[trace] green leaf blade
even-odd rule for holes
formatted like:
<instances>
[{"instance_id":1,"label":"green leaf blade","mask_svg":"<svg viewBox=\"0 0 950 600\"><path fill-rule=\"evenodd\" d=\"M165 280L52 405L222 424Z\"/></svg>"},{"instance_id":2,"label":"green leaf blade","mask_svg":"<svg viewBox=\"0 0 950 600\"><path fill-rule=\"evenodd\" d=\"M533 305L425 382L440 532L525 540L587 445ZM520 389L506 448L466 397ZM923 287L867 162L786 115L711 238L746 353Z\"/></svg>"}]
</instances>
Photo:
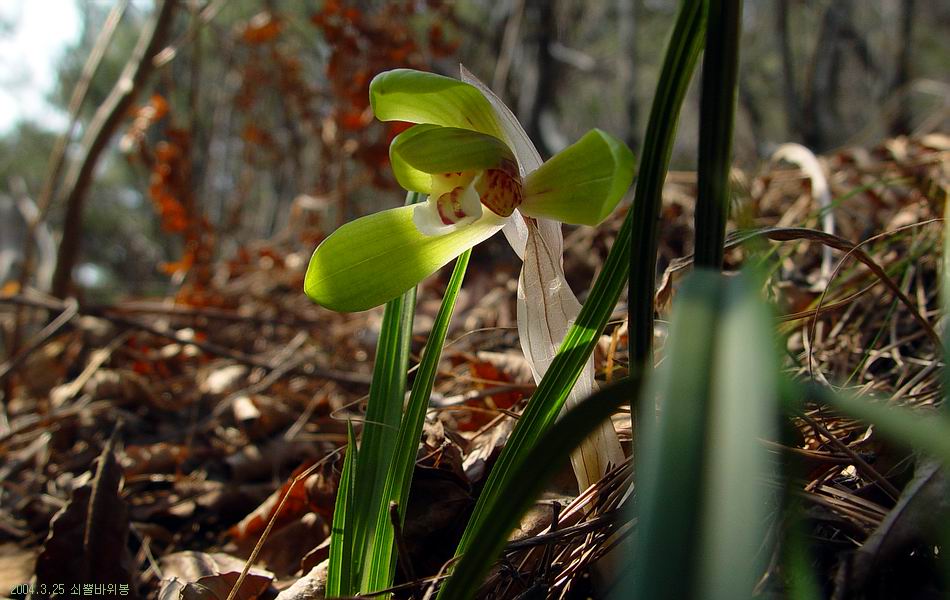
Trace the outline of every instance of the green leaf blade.
<instances>
[{"instance_id":1,"label":"green leaf blade","mask_svg":"<svg viewBox=\"0 0 950 600\"><path fill-rule=\"evenodd\" d=\"M388 508L390 502L396 502L399 507L400 519L404 519L419 441L431 392L438 370L438 366L451 318L470 258L471 252L466 250L457 261L429 336L413 385L405 416L401 422L392 462L387 474L380 506ZM394 533L388 510L379 510L376 515L375 535L367 554L362 591L373 592L391 586L395 570L394 551Z\"/></svg>"},{"instance_id":2,"label":"green leaf blade","mask_svg":"<svg viewBox=\"0 0 950 600\"><path fill-rule=\"evenodd\" d=\"M720 270L723 259L725 232L731 201L730 173L732 161L732 143L737 89L742 7L742 0L710 0L703 67L700 114L697 193L695 217L695 265Z\"/></svg>"},{"instance_id":3,"label":"green leaf blade","mask_svg":"<svg viewBox=\"0 0 950 600\"><path fill-rule=\"evenodd\" d=\"M697 271L684 283L675 306L666 360L651 380L638 423L640 427L638 455L640 459L637 487L639 491L639 521L634 550L632 595L637 598L666 599L689 598L695 574L689 569L698 550L694 538L700 523L699 511L702 475L706 417L710 396L709 388L716 335L716 318L722 296L722 281L718 276ZM653 405L652 398L660 398L660 407Z\"/></svg>"},{"instance_id":4,"label":"green leaf blade","mask_svg":"<svg viewBox=\"0 0 950 600\"><path fill-rule=\"evenodd\" d=\"M673 147L681 107L703 45L705 30L705 2L682 0L665 52L660 75L651 108L634 195L632 209L636 230L631 238L628 297L632 300L628 303L630 373L641 378L644 371L652 367L652 350L654 330L654 300L660 208L663 188Z\"/></svg>"},{"instance_id":5,"label":"green leaf blade","mask_svg":"<svg viewBox=\"0 0 950 600\"><path fill-rule=\"evenodd\" d=\"M631 310L649 310L649 346L652 342L652 300L656 245L655 225L645 222L635 200L634 207L625 218L599 276L552 364L533 395L488 478L458 547L457 555L464 553L491 517L486 505L509 480L520 459L554 421L596 343L596 338L603 330L627 280L628 268L647 272L640 263L649 263L649 286L630 286ZM649 186L658 201L672 147L678 113L702 44L702 10L701 4L687 1L683 5L667 52L659 88L653 104L640 177L647 173L657 182ZM635 225L639 235L653 234L652 240L638 241L638 255L631 254ZM638 317L639 313L631 313L631 328L645 327ZM643 373L635 367L631 372L636 383ZM637 183L638 195L646 195ZM640 249L645 246L652 248L651 253Z\"/></svg>"},{"instance_id":6,"label":"green leaf blade","mask_svg":"<svg viewBox=\"0 0 950 600\"><path fill-rule=\"evenodd\" d=\"M331 597L347 595L355 592L356 587L352 577L354 515L353 511L354 489L353 485L358 453L355 435L350 421L347 421L347 447L337 492L332 523L326 589L326 596Z\"/></svg>"},{"instance_id":7,"label":"green leaf blade","mask_svg":"<svg viewBox=\"0 0 950 600\"><path fill-rule=\"evenodd\" d=\"M417 290L413 287L400 296L388 302L383 315L359 452L359 461L354 474L352 510L354 516L349 545L352 549L350 575L351 588L347 593L351 595L358 592L369 539L373 536L383 485L400 423L406 386L412 329ZM419 194L409 193L407 205L419 200Z\"/></svg>"},{"instance_id":8,"label":"green leaf blade","mask_svg":"<svg viewBox=\"0 0 950 600\"><path fill-rule=\"evenodd\" d=\"M769 540L770 518L776 511L779 493L770 486L778 476L778 464L761 441L775 439L779 415L780 381L770 313L746 277L726 279L713 270L698 270L684 283L674 308L673 325L663 363L654 374L648 398L658 397L659 409L645 403L640 420L637 531L634 547L632 576L620 597L640 597L660 600L752 598L754 585L771 553L762 543Z\"/></svg>"},{"instance_id":9,"label":"green leaf blade","mask_svg":"<svg viewBox=\"0 0 950 600\"><path fill-rule=\"evenodd\" d=\"M756 581L764 570L770 553L763 550L763 540L770 540L770 517L777 509L777 493L769 485L779 478L778 464L761 440L776 440L779 417L779 365L772 332L772 315L746 276L730 279L725 286L724 310L717 328L716 347L711 381L712 401L705 430L706 440L702 511L703 526L700 544L697 597L718 600L752 598Z\"/></svg>"}]
</instances>

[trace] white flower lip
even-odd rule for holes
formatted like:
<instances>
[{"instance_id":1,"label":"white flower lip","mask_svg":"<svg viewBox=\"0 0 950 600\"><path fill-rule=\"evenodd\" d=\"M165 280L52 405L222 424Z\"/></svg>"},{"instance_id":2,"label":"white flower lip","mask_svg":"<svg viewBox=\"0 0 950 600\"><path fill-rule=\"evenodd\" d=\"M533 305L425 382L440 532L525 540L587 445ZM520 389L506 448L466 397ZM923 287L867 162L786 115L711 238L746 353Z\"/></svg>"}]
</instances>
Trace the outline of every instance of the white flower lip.
<instances>
[{"instance_id":1,"label":"white flower lip","mask_svg":"<svg viewBox=\"0 0 950 600\"><path fill-rule=\"evenodd\" d=\"M428 236L441 236L476 223L482 224L503 225L509 217L502 217L483 206L477 187L485 176L484 171L475 175L465 186L452 188L442 185L434 185L432 194L424 202L414 206L413 215L413 222L421 233ZM449 195L460 189L462 190L457 196L457 205L453 203Z\"/></svg>"}]
</instances>

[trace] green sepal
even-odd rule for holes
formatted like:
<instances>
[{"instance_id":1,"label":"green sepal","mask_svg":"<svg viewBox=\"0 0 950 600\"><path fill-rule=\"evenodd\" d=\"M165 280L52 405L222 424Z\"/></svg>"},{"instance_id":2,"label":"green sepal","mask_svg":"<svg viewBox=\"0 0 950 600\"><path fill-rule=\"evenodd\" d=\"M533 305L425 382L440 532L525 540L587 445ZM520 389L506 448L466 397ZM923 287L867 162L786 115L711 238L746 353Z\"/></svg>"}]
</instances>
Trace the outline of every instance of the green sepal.
<instances>
[{"instance_id":1,"label":"green sepal","mask_svg":"<svg viewBox=\"0 0 950 600\"><path fill-rule=\"evenodd\" d=\"M397 69L378 74L370 84L370 100L375 116L382 121L404 121L414 123L425 123L477 131L500 139L504 138L493 108L486 98L473 86L455 79L435 74L407 69Z\"/></svg>"},{"instance_id":2,"label":"green sepal","mask_svg":"<svg viewBox=\"0 0 950 600\"><path fill-rule=\"evenodd\" d=\"M489 237L503 227L504 221L490 215L447 234L430 236L420 233L413 221L413 205L377 212L343 225L321 243L311 258L305 280L305 291L312 300L330 309L342 312L362 311L383 304L409 289L469 248Z\"/></svg>"},{"instance_id":3,"label":"green sepal","mask_svg":"<svg viewBox=\"0 0 950 600\"><path fill-rule=\"evenodd\" d=\"M464 171L494 168L506 160L516 164L515 158L506 144L495 137L467 129L421 124L413 127L396 137L390 147L390 158L394 174L401 186L408 190L431 194L431 175Z\"/></svg>"},{"instance_id":4,"label":"green sepal","mask_svg":"<svg viewBox=\"0 0 950 600\"><path fill-rule=\"evenodd\" d=\"M575 143L558 153L526 178L524 201L519 210L527 216L551 218L565 223L594 226L604 220L613 210L631 184L634 176L634 156L627 146L612 136L597 129L593 129Z\"/></svg>"}]
</instances>

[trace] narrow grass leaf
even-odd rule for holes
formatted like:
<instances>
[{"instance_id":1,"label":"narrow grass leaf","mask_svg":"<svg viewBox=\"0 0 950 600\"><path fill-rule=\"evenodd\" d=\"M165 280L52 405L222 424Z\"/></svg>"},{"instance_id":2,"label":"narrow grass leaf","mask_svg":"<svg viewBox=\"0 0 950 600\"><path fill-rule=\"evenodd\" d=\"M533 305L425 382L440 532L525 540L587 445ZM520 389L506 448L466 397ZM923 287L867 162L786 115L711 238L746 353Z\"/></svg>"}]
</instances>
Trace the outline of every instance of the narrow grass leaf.
<instances>
[{"instance_id":1,"label":"narrow grass leaf","mask_svg":"<svg viewBox=\"0 0 950 600\"><path fill-rule=\"evenodd\" d=\"M412 325L417 291L414 287L401 296L387 303L382 322L359 452L359 464L356 470L354 488L353 566L356 571L351 579L355 583L362 581L362 570L369 541L373 535L378 511L388 511L388 505L383 506L382 494L387 472L394 451L401 420L407 376ZM409 192L406 204L412 204L422 199L420 194ZM351 589L343 593L355 594L358 589Z\"/></svg>"},{"instance_id":2,"label":"narrow grass leaf","mask_svg":"<svg viewBox=\"0 0 950 600\"><path fill-rule=\"evenodd\" d=\"M398 503L400 519L404 519L420 437L430 397L450 322L471 254L470 250L462 254L457 260L427 342L413 385L406 412L400 425L392 461L385 482L380 506L388 507L390 502ZM391 586L395 570L394 532L388 510L377 512L374 537L366 557L362 587L363 592L384 589Z\"/></svg>"},{"instance_id":3,"label":"narrow grass leaf","mask_svg":"<svg viewBox=\"0 0 950 600\"><path fill-rule=\"evenodd\" d=\"M545 484L560 468L569 455L587 436L635 393L635 389L629 379L624 379L598 391L569 411L539 439L514 470L498 493L493 495L487 509L492 516L479 530L477 536L459 560L452 574L440 589L440 597L462 600L474 597L484 576L504 546L510 534L518 524L520 518L541 492Z\"/></svg>"},{"instance_id":4,"label":"narrow grass leaf","mask_svg":"<svg viewBox=\"0 0 950 600\"><path fill-rule=\"evenodd\" d=\"M787 596L790 600L819 600L823 598L820 586L810 559L808 540L806 536L804 519L799 514L787 520L783 557L784 568L788 571ZM801 507L796 503L792 509L798 513L803 513Z\"/></svg>"},{"instance_id":5,"label":"narrow grass leaf","mask_svg":"<svg viewBox=\"0 0 950 600\"><path fill-rule=\"evenodd\" d=\"M705 2L694 0L682 0L668 44L650 113L632 207L633 219L636 230L629 240L631 244L628 301L630 371L632 376L640 378L642 369L652 364L652 350L654 323L654 296L660 204L681 107L703 43Z\"/></svg>"},{"instance_id":6,"label":"narrow grass leaf","mask_svg":"<svg viewBox=\"0 0 950 600\"><path fill-rule=\"evenodd\" d=\"M334 597L348 594L356 586L352 578L353 550L352 544L354 515L353 511L354 485L353 487L358 452L355 435L352 426L352 421L347 421L347 444L345 457L337 492L332 523L326 589L326 597Z\"/></svg>"},{"instance_id":7,"label":"narrow grass leaf","mask_svg":"<svg viewBox=\"0 0 950 600\"><path fill-rule=\"evenodd\" d=\"M941 332L943 355L946 365L950 357L950 318L947 317L950 313L950 220L946 220L944 226L943 252L941 261L940 294L941 306L943 310L944 320L944 325ZM947 400L947 395L950 391L950 369L944 367L942 371L942 377L944 393L943 412L945 417L950 418L950 404ZM950 196L946 201L944 215L950 214ZM950 537L950 525L947 530Z\"/></svg>"},{"instance_id":8,"label":"narrow grass leaf","mask_svg":"<svg viewBox=\"0 0 950 600\"><path fill-rule=\"evenodd\" d=\"M699 267L706 267L719 270L722 266L725 229L730 207L730 175L733 131L737 90L739 49L741 33L742 0L709 0L702 80L699 135L697 197L695 215L695 264Z\"/></svg>"}]
</instances>

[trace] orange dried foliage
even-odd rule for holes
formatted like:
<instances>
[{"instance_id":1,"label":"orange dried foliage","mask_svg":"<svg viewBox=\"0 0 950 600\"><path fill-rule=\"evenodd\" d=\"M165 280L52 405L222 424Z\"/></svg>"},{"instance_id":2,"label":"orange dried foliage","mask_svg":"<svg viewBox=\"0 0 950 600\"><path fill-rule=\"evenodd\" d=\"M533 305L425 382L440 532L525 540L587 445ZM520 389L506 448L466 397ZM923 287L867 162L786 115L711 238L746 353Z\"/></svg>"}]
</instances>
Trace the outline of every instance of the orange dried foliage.
<instances>
[{"instance_id":1,"label":"orange dried foliage","mask_svg":"<svg viewBox=\"0 0 950 600\"><path fill-rule=\"evenodd\" d=\"M242 33L242 37L245 42L249 44L262 44L273 42L279 35L283 28L281 21L269 12L263 12L254 16L245 26Z\"/></svg>"},{"instance_id":2,"label":"orange dried foliage","mask_svg":"<svg viewBox=\"0 0 950 600\"><path fill-rule=\"evenodd\" d=\"M295 479L311 467L313 463L305 463L296 469L283 485L241 521L228 530L228 534L236 541L255 540L259 538L269 522L273 519L275 531L288 524L296 521L309 512L315 512L328 521L332 520L335 493L338 482L328 468L318 469L302 481L295 483ZM285 496L284 505L279 506Z\"/></svg>"},{"instance_id":3,"label":"orange dried foliage","mask_svg":"<svg viewBox=\"0 0 950 600\"><path fill-rule=\"evenodd\" d=\"M510 409L524 398L524 394L520 391L505 391L492 394L483 398L467 400L464 405L476 408L489 410L487 411L478 410L459 413L458 420L458 429L462 431L470 431L477 430L486 425L496 416L493 409ZM483 361L471 361L469 365L469 371L472 378L476 380L476 388L483 389L501 386L514 382L510 376L493 364Z\"/></svg>"},{"instance_id":4,"label":"orange dried foliage","mask_svg":"<svg viewBox=\"0 0 950 600\"><path fill-rule=\"evenodd\" d=\"M253 169L272 169L285 163L289 153L300 152L300 140L318 143L317 168L303 193L317 196L337 194L344 200L354 181L390 189L396 185L388 171L388 148L393 138L409 125L376 123L369 103L368 89L374 75L400 66L430 71L432 60L455 52L458 45L452 32L454 20L451 2L432 0L426 2L396 1L369 6L350 0L328 0L310 18L312 24L320 31L329 53L325 65L325 81L314 81L293 29L286 26L288 20L274 9L260 13L236 30L235 37L244 50L234 54L242 81L235 99L244 144L242 161ZM276 112L273 99L278 98L279 107ZM234 214L235 223L242 216Z\"/></svg>"},{"instance_id":5,"label":"orange dried foliage","mask_svg":"<svg viewBox=\"0 0 950 600\"><path fill-rule=\"evenodd\" d=\"M190 131L173 125L170 104L164 97L156 94L147 103L136 110L136 116L122 143L126 145L134 144L138 151L137 156L151 169L148 196L165 232L182 237L184 244L182 256L178 260L159 264L159 270L168 275L183 273L188 277L180 291L178 300L191 304L190 297L207 288L211 275L213 229L195 200L192 170L192 136ZM163 125L160 140L149 146L146 134L149 129Z\"/></svg>"},{"instance_id":6,"label":"orange dried foliage","mask_svg":"<svg viewBox=\"0 0 950 600\"><path fill-rule=\"evenodd\" d=\"M388 147L395 135L409 125L386 125L381 134L372 131L373 117L369 101L369 85L375 75L386 70L401 67L429 70L431 59L449 55L457 49L457 43L447 42L442 25L432 25L422 38L429 43L419 44L419 20L432 19L438 23L451 21L451 6L440 0L435 0L422 4L414 2L390 2L366 12L337 0L325 2L322 9L311 17L311 22L320 29L331 50L326 72L333 98L332 126L359 142L353 157L369 167L375 184L382 187L392 184L379 175L388 165Z\"/></svg>"}]
</instances>

